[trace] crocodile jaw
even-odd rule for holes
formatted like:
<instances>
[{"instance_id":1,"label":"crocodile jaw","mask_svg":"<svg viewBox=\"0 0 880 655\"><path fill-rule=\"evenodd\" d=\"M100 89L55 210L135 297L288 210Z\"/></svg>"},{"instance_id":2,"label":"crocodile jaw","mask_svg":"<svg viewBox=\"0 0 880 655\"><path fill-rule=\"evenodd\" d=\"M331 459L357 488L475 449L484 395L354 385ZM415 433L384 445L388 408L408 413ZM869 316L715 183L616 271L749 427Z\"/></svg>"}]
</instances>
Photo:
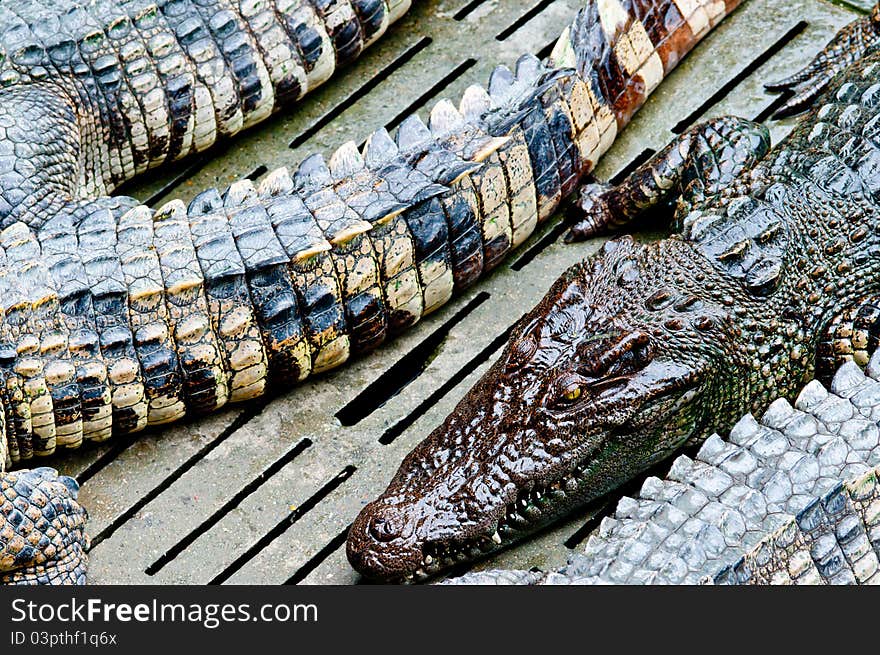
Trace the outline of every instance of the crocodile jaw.
<instances>
[{"instance_id":1,"label":"crocodile jaw","mask_svg":"<svg viewBox=\"0 0 880 655\"><path fill-rule=\"evenodd\" d=\"M417 582L461 563L478 559L520 540L607 493L626 480L664 459L695 433L701 421L702 407L691 375L676 380L647 412L647 422L634 417L633 422L615 429L594 429L578 424L551 427L551 431L569 430L564 452L549 455L549 441L533 428L500 435L485 434L465 450L480 452L475 460L468 453L445 447L449 444L464 440L454 420L441 426L407 458L388 490L362 511L349 532L348 557L355 569L373 580ZM445 450L446 463L423 478L427 463L420 455L429 450L435 454ZM662 426L659 430L648 427L648 423Z\"/></svg>"}]
</instances>

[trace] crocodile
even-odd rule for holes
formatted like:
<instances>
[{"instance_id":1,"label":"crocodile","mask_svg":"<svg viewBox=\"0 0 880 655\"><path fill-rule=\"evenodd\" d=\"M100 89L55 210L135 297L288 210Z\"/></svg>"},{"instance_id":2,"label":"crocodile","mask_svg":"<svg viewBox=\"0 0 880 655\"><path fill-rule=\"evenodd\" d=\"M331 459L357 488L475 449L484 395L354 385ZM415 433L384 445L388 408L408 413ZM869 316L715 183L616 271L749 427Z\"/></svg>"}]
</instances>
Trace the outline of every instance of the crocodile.
<instances>
[{"instance_id":1,"label":"crocodile","mask_svg":"<svg viewBox=\"0 0 880 655\"><path fill-rule=\"evenodd\" d=\"M269 173L257 184L246 180L198 194L188 206L177 199L152 210L130 197L105 195L132 174L183 155L270 114L281 97L294 98L327 74L328 61L349 59L410 3L369 0L241 2L212 16L220 0L179 0L156 4L98 2L55 15L27 4L0 15L0 25L10 25L0 37L0 144L9 154L0 160L10 171L0 176L0 286L4 319L0 327L0 463L13 464L217 409L228 402L248 400L336 367L400 332L493 269L558 208L668 72L712 28L739 5L739 0L587 0L544 61L531 54L493 72L487 88L470 86L458 105L443 99L432 108L427 123L414 114L402 122L394 135L382 128L369 136L362 150L350 141L325 160L320 154ZM44 549L23 547L22 539L37 535L32 524L0 511L0 535L9 532L0 556L12 558L13 580L42 580L49 556ZM38 508L42 497L19 494L20 511ZM295 47L319 57L304 67ZM82 531L69 534L83 552L88 544ZM108 27L92 29L97 16L113 18ZM52 487L71 502L70 484Z\"/></svg>"},{"instance_id":2,"label":"crocodile","mask_svg":"<svg viewBox=\"0 0 880 655\"><path fill-rule=\"evenodd\" d=\"M408 454L380 498L366 505L353 523L346 542L349 561L363 575L380 580L419 581L512 544L592 501L716 432L726 432L745 412L760 415L776 398L792 399L810 379L826 380L846 360L865 366L880 337L880 231L880 48L880 9L845 30L801 73L776 86L792 90L790 111L816 102L788 136L772 149L766 126L727 116L692 127L617 185L587 184L572 209L571 242L625 226L635 217L671 222L670 237L643 244L626 235L606 242L598 252L565 271L541 301L515 325L501 355L441 424Z\"/></svg>"},{"instance_id":3,"label":"crocodile","mask_svg":"<svg viewBox=\"0 0 880 655\"><path fill-rule=\"evenodd\" d=\"M572 554L566 566L554 572L499 570L472 573L450 580L446 584L735 584L880 584L880 353L874 353L865 373L853 361L841 366L828 389L815 379L800 392L793 406L783 398L772 403L759 421L747 414L732 429L727 441L715 434L708 438L694 457L681 456L674 460L665 479L647 477L636 498L622 497L613 516L604 518L581 552Z\"/></svg>"}]
</instances>

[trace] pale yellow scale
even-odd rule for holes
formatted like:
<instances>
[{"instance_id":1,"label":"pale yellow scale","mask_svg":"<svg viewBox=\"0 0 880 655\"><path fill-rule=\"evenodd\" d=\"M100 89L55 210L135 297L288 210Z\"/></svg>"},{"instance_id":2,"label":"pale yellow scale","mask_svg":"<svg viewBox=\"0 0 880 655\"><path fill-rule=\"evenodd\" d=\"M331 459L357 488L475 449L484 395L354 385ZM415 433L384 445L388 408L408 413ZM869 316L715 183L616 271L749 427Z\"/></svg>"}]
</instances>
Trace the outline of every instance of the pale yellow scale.
<instances>
[{"instance_id":1,"label":"pale yellow scale","mask_svg":"<svg viewBox=\"0 0 880 655\"><path fill-rule=\"evenodd\" d=\"M511 139L499 152L500 161L507 177L512 234L512 247L518 247L533 233L538 221L537 195L528 147L521 129L517 129L510 135Z\"/></svg>"},{"instance_id":2,"label":"pale yellow scale","mask_svg":"<svg viewBox=\"0 0 880 655\"><path fill-rule=\"evenodd\" d=\"M153 217L156 248L162 270L172 335L177 351L185 382L189 384L188 405L198 405L198 410L209 411L221 407L228 401L229 395L225 370L223 366L218 343L212 327L204 290L204 282L190 234L186 209L181 201L175 200L158 209Z\"/></svg>"},{"instance_id":3,"label":"pale yellow scale","mask_svg":"<svg viewBox=\"0 0 880 655\"><path fill-rule=\"evenodd\" d=\"M297 20L301 20L310 29L316 32L321 40L320 53L318 60L307 74L307 85L303 88L304 93L316 88L332 76L336 66L334 47L323 22L317 14L315 10L307 0L278 0L277 11L283 15L297 14Z\"/></svg>"},{"instance_id":4,"label":"pale yellow scale","mask_svg":"<svg viewBox=\"0 0 880 655\"><path fill-rule=\"evenodd\" d=\"M618 133L618 123L612 108L599 100L590 86L576 77L568 79L571 86L569 113L576 128L575 141L580 153L582 161L596 162L601 155L608 150L615 140ZM552 65L558 67L577 67L577 58L570 41L570 31L567 27L554 47L550 57Z\"/></svg>"},{"instance_id":5,"label":"pale yellow scale","mask_svg":"<svg viewBox=\"0 0 880 655\"><path fill-rule=\"evenodd\" d=\"M342 303L339 282L333 260L328 252L308 253L301 258L294 258L291 267L294 277L294 282L299 289L307 289L313 286L321 285L328 289L334 297L334 304L341 309ZM312 356L312 373L319 373L336 367L347 361L350 355L350 340L348 334L341 334L332 326L311 336Z\"/></svg>"},{"instance_id":6,"label":"pale yellow scale","mask_svg":"<svg viewBox=\"0 0 880 655\"><path fill-rule=\"evenodd\" d=\"M306 73L292 45L285 29L281 24L273 2L269 0L241 0L239 4L241 15L249 25L252 33L256 36L274 88L289 76L294 78L300 90L305 89L307 85Z\"/></svg>"},{"instance_id":7,"label":"pale yellow scale","mask_svg":"<svg viewBox=\"0 0 880 655\"><path fill-rule=\"evenodd\" d=\"M18 338L15 346L17 355L13 370L21 378L21 387L25 400L30 406L31 429L34 435L34 456L46 456L52 454L56 447L56 434L53 403L44 373L44 365L41 353L41 339L46 332L57 330L58 324L45 324L52 317L57 317L58 299L53 289L46 288L47 274L30 255L34 250L34 240L32 232L22 223L16 223L0 232L0 242L6 252L6 266L8 273L21 283L18 287L21 293L16 303L6 306L6 321Z\"/></svg>"},{"instance_id":8,"label":"pale yellow scale","mask_svg":"<svg viewBox=\"0 0 880 655\"><path fill-rule=\"evenodd\" d=\"M483 243L486 244L503 235L512 243L512 230L509 211L505 176L497 150L485 160L483 167L470 176L480 202L480 215L483 238Z\"/></svg>"},{"instance_id":9,"label":"pale yellow scale","mask_svg":"<svg viewBox=\"0 0 880 655\"><path fill-rule=\"evenodd\" d=\"M210 287L205 287L207 306L228 374L229 399L234 402L251 399L263 395L268 371L267 357L260 332L249 297L222 297L211 292ZM200 239L211 240L221 235L228 240L232 240L226 216L218 213L204 215L191 218L191 227L198 253ZM238 256L234 243L230 243L227 252L228 257ZM212 277L223 277L219 273L203 270L203 274ZM232 275L243 278L243 272ZM234 263L228 261L230 269Z\"/></svg>"},{"instance_id":10,"label":"pale yellow scale","mask_svg":"<svg viewBox=\"0 0 880 655\"><path fill-rule=\"evenodd\" d=\"M171 336L169 312L165 302L165 286L162 278L159 258L154 245L152 212L144 206L138 206L125 213L119 220L117 249L129 292L129 310L132 334L136 348L154 350L161 348L176 353L176 347ZM165 389L163 393L154 394L149 383L146 387L147 403L147 424L152 425L164 424L181 418L187 413L181 388Z\"/></svg>"}]
</instances>

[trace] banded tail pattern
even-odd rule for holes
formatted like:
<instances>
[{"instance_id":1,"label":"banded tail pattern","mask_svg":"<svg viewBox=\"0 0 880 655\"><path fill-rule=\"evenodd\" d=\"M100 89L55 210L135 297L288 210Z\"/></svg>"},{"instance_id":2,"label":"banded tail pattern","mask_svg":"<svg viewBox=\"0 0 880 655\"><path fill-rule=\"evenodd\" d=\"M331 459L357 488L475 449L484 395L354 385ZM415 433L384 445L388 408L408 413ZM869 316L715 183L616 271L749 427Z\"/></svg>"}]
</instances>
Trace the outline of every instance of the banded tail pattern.
<instances>
[{"instance_id":1,"label":"banded tail pattern","mask_svg":"<svg viewBox=\"0 0 880 655\"><path fill-rule=\"evenodd\" d=\"M169 422L263 394L269 381L297 382L372 349L437 308L495 267L558 208L668 71L739 2L683 0L590 0L563 34L547 62L525 54L512 70L502 66L493 71L487 88L470 86L457 106L445 99L431 109L427 122L412 115L392 135L382 129L370 135L362 152L348 142L327 159L311 155L295 168L272 171L257 185L247 180L201 193L187 206L175 200L153 211L128 198L68 196L60 203L46 195L30 205L30 225L12 221L0 234L0 280L4 319L0 327L0 393L5 421L6 460L13 462Z\"/></svg>"}]
</instances>

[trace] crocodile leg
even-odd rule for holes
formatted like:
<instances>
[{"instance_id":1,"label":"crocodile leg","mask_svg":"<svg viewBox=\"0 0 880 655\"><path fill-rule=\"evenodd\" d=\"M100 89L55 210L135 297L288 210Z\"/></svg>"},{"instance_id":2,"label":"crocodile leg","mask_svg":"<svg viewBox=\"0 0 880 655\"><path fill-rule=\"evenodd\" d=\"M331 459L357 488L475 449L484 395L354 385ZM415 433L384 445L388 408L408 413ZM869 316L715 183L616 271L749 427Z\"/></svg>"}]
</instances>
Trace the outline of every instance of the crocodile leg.
<instances>
[{"instance_id":1,"label":"crocodile leg","mask_svg":"<svg viewBox=\"0 0 880 655\"><path fill-rule=\"evenodd\" d=\"M807 109L828 86L834 76L862 57L880 42L880 3L877 3L869 16L852 23L837 33L824 49L803 69L789 77L777 82L767 84L766 88L771 91L791 91L795 95L774 113L773 118L779 119L797 114Z\"/></svg>"},{"instance_id":2,"label":"crocodile leg","mask_svg":"<svg viewBox=\"0 0 880 655\"><path fill-rule=\"evenodd\" d=\"M770 150L770 134L763 125L735 117L722 117L699 124L677 138L616 186L602 183L589 184L582 187L577 201L570 210L570 215L576 221L564 239L569 242L587 239L606 231L621 228L651 208L679 203L679 215L688 207L716 196L729 189Z\"/></svg>"}]
</instances>

